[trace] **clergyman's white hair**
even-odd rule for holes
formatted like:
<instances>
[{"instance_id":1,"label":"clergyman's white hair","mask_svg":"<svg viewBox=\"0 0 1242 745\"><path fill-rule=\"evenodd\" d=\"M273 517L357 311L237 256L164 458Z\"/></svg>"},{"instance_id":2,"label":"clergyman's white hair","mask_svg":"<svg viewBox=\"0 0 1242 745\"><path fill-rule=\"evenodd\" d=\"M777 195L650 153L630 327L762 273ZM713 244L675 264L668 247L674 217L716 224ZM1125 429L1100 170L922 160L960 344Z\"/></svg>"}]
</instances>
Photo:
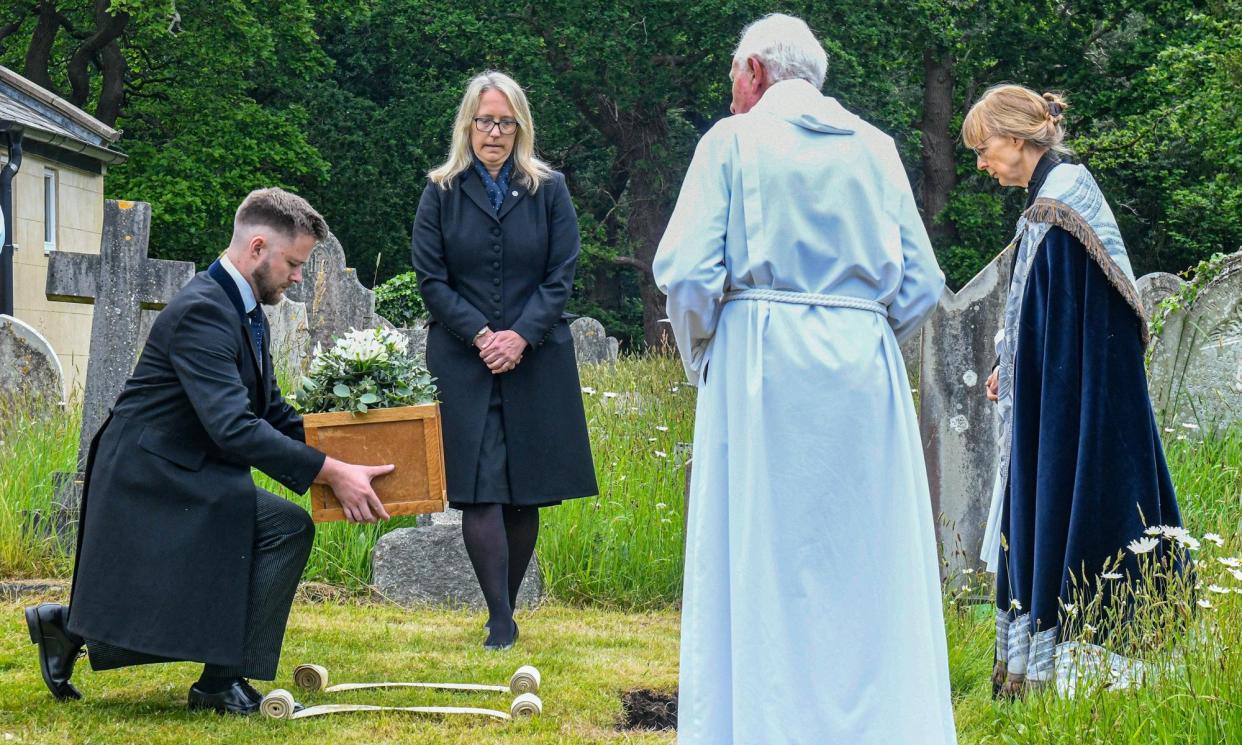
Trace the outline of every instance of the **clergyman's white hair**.
<instances>
[{"instance_id":1,"label":"clergyman's white hair","mask_svg":"<svg viewBox=\"0 0 1242 745\"><path fill-rule=\"evenodd\" d=\"M757 58L763 65L774 82L793 79L807 80L818 89L822 88L827 70L827 54L804 20L784 14L769 14L747 26L743 31L733 57L734 65L744 67L749 58Z\"/></svg>"}]
</instances>

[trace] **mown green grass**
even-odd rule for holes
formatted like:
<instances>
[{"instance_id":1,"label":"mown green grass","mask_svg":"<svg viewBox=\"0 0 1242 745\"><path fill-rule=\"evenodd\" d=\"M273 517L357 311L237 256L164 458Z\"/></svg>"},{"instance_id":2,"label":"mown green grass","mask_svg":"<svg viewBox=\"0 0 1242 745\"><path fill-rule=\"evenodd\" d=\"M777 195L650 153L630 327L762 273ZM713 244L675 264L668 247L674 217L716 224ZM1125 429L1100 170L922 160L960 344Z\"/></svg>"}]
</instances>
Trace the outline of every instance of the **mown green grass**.
<instances>
[{"instance_id":1,"label":"mown green grass","mask_svg":"<svg viewBox=\"0 0 1242 745\"><path fill-rule=\"evenodd\" d=\"M276 682L258 685L263 692L279 686L292 691L292 668L305 661L327 666L331 682L402 681L505 683L518 666L533 663L542 673L543 716L509 723L484 718L423 716L405 713L352 713L293 721L230 717L186 710L185 699L200 667L189 663L154 665L95 673L82 660L73 678L86 697L84 701L55 703L44 687L18 604L0 602L0 743L140 743L158 745L193 743L403 743L473 745L481 743L565 744L619 742L655 744L673 742L671 733L621 733L621 692L638 687L675 688L677 665L677 617L673 612L635 614L549 605L523 615L520 645L510 652L490 653L480 649L482 614L436 610L408 611L388 606L354 603L294 604ZM467 706L507 711L512 696L500 693L473 694L409 690L296 694L304 704L363 703L393 706Z\"/></svg>"}]
</instances>

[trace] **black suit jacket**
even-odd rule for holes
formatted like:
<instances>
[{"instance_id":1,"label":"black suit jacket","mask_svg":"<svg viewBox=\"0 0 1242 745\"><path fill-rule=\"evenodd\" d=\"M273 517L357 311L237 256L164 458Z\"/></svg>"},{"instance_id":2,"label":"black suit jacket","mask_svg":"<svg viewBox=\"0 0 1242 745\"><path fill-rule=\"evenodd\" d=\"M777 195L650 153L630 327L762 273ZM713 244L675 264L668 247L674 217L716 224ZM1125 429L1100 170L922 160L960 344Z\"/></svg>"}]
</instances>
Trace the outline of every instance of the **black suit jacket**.
<instances>
[{"instance_id":1,"label":"black suit jacket","mask_svg":"<svg viewBox=\"0 0 1242 745\"><path fill-rule=\"evenodd\" d=\"M436 379L441 402L448 498L455 502L474 502L481 440L493 385L500 386L511 498L516 504L537 505L597 493L574 350L565 312L580 248L576 215L562 174L555 173L533 193L515 178L499 212L494 211L479 176L471 169L458 176L447 191L429 181L420 200L413 231L412 262L418 276L420 291L433 320L428 333L427 366ZM485 325L496 331L511 329L531 344L515 370L493 377L472 343L474 336Z\"/></svg>"},{"instance_id":2,"label":"black suit jacket","mask_svg":"<svg viewBox=\"0 0 1242 745\"><path fill-rule=\"evenodd\" d=\"M169 658L231 665L240 663L249 590L256 490L249 470L254 466L296 492L304 492L322 467L325 455L305 445L300 417L285 402L272 377L270 355L265 342L262 362L257 357L236 285L218 263L193 278L157 317L136 367L92 445L82 503L69 628L86 638Z\"/></svg>"}]
</instances>

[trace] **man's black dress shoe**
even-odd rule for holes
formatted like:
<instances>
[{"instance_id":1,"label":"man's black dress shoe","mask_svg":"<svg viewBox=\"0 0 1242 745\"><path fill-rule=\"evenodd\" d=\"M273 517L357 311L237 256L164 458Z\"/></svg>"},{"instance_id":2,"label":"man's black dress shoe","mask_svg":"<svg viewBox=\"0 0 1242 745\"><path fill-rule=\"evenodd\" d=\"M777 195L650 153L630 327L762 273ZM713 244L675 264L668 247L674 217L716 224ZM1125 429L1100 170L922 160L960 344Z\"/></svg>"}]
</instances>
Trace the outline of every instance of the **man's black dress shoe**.
<instances>
[{"instance_id":1,"label":"man's black dress shoe","mask_svg":"<svg viewBox=\"0 0 1242 745\"><path fill-rule=\"evenodd\" d=\"M212 709L220 713L233 713L246 715L258 712L264 695L258 691L244 678L239 678L231 687L220 693L207 693L199 689L196 685L191 688L189 696L189 706L190 710L203 709ZM293 712L297 713L306 707L295 701ZM248 708L247 704L253 704L253 709Z\"/></svg>"},{"instance_id":2,"label":"man's black dress shoe","mask_svg":"<svg viewBox=\"0 0 1242 745\"><path fill-rule=\"evenodd\" d=\"M223 691L216 693L206 693L195 685L190 688L188 699L188 708L192 710L209 709L221 713L226 713L242 715L250 715L259 712L259 702L252 700L250 693L246 690L247 686L239 679Z\"/></svg>"},{"instance_id":3,"label":"man's black dress shoe","mask_svg":"<svg viewBox=\"0 0 1242 745\"><path fill-rule=\"evenodd\" d=\"M85 641L67 630L65 626L69 608L60 604L47 603L25 609L26 620L32 643L39 645L40 666L44 682L56 700L80 700L83 696L70 681L75 662L82 653Z\"/></svg>"}]
</instances>

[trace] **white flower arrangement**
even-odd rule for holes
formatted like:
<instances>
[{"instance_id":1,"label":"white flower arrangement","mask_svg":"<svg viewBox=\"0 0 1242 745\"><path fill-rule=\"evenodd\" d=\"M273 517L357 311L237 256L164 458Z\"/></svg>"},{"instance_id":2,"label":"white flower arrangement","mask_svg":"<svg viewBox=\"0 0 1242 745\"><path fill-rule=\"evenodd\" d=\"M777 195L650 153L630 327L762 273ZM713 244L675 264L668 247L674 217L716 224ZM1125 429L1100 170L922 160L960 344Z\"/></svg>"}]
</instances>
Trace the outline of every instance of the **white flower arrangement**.
<instances>
[{"instance_id":1,"label":"white flower arrangement","mask_svg":"<svg viewBox=\"0 0 1242 745\"><path fill-rule=\"evenodd\" d=\"M307 376L302 378L295 393L289 396L290 404L303 413L344 412L365 413L372 408L388 408L433 403L436 399L437 389L430 374L409 352L407 339L396 330L376 328L372 329L354 329L336 340L327 351L317 344Z\"/></svg>"}]
</instances>

